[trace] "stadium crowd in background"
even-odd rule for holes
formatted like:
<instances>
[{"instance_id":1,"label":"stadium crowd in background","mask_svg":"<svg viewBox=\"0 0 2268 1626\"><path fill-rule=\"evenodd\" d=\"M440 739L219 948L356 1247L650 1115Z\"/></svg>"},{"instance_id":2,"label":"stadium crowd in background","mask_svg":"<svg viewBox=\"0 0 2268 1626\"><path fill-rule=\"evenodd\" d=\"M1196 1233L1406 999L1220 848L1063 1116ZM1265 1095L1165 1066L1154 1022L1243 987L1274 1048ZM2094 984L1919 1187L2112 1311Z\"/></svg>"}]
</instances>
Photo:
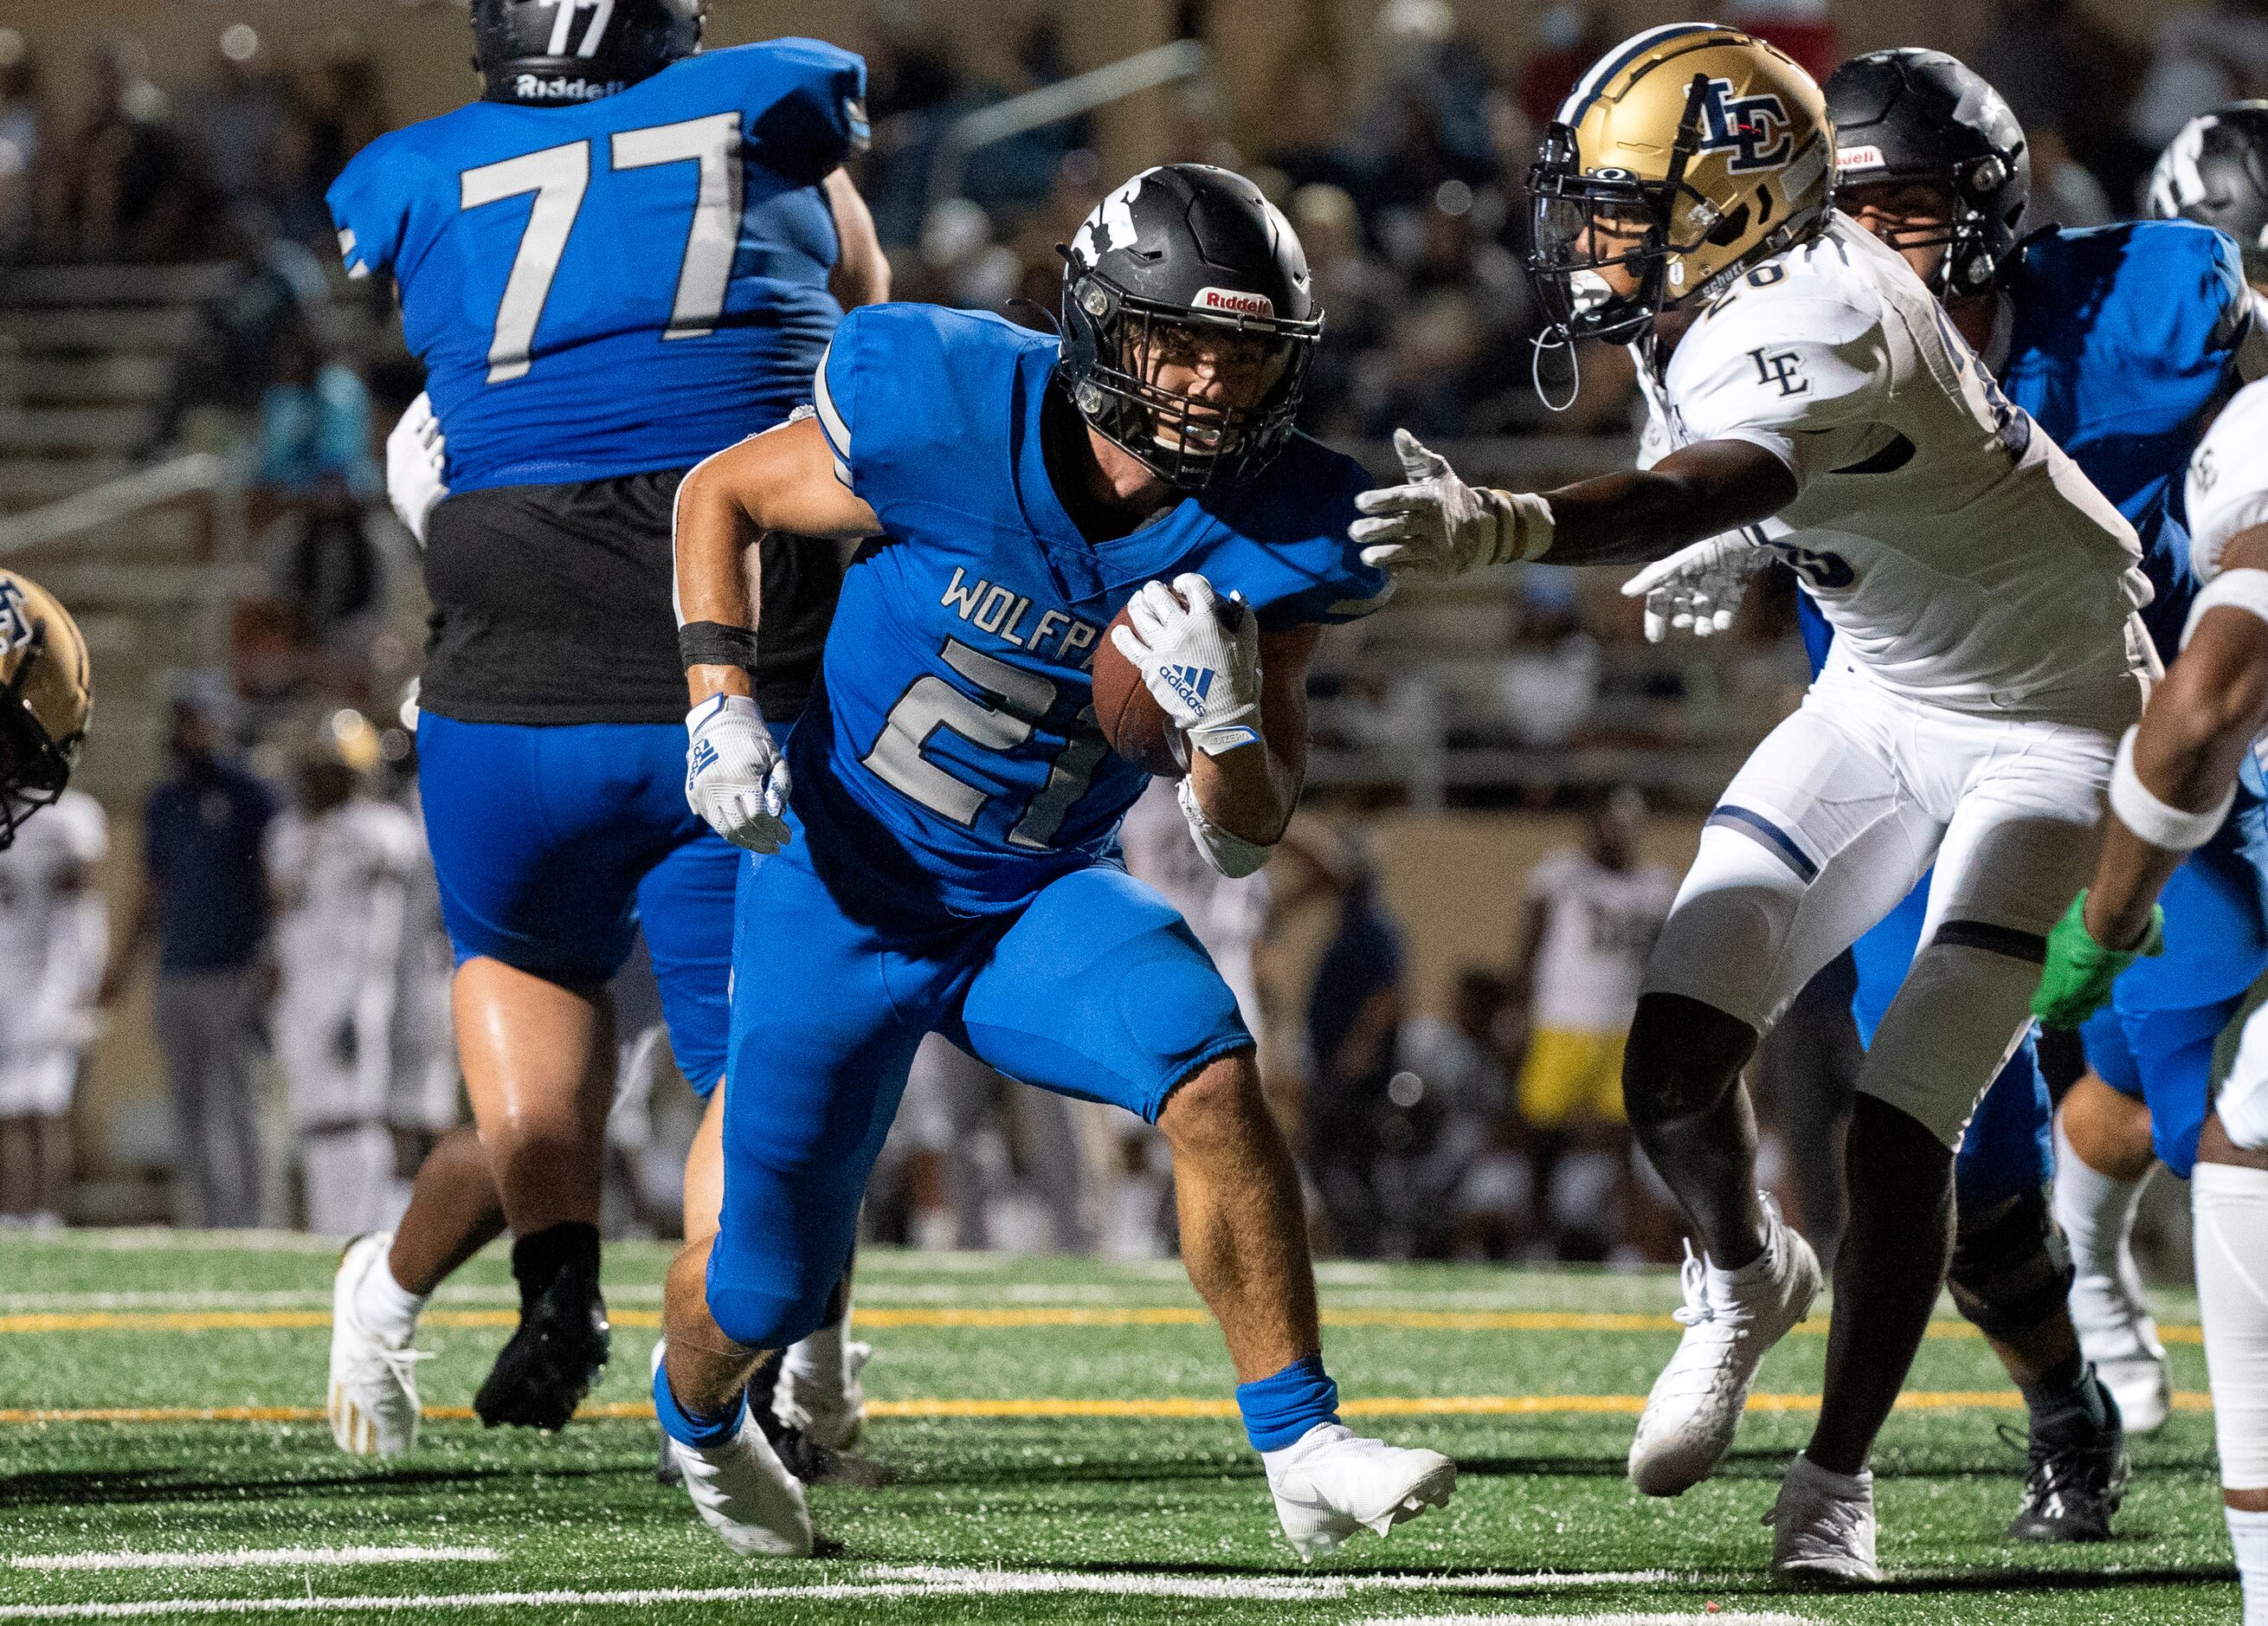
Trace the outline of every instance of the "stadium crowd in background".
<instances>
[{"instance_id":1,"label":"stadium crowd in background","mask_svg":"<svg viewBox=\"0 0 2268 1626\"><path fill-rule=\"evenodd\" d=\"M223 26L207 60L168 73L128 36L99 48L78 106L48 94L49 68L18 32L0 28L0 262L221 265L138 450L233 452L246 462L269 592L239 609L231 674L173 708L170 778L150 797L146 863L99 996L113 1004L151 942L158 944L158 1028L179 1126L179 1217L225 1225L321 1213L276 1186L281 1138L337 1136L342 1120L294 1074L291 1113L262 1126L254 1112L264 1016L288 985L289 901L323 890L323 851L298 843L296 880L270 873L269 824L309 765L270 748L271 783L238 760L343 706L378 718L389 758L347 770L411 806L415 765L390 714L414 661L391 614L416 565L383 503L379 440L416 385L387 312L338 277L324 189L393 121L379 66L343 32L303 59L282 62L250 23ZM1670 1229L1600 1080L1666 894L1658 872L1627 867L1626 802L1557 795L1598 816L1587 846L1553 856L1531 883L1528 923L1497 964L1468 966L1440 1015L1417 1011L1403 972L1409 955L1350 826L1319 819L1288 847L1266 898L1236 904L1241 953L1266 969L1271 1072L1304 1135L1322 1241L1351 1254L1640 1260L1668 1257ZM1517 434L1548 417L1529 385L1544 322L1523 272L1526 166L1553 106L1618 31L1601 5L1547 6L1527 58L1498 69L1432 0L1389 0L1375 8L1379 89L1351 105L1318 48L1288 78L1268 127L1236 139L1206 86L1178 92L1168 146L1150 159L1215 161L1255 175L1299 228L1329 320L1302 408L1307 428L1336 440ZM1104 178L1087 120L1047 125L973 154L955 196L932 196L938 146L955 117L1071 74L1051 11L1020 11L1005 78L972 71L909 5L877 5L868 59L874 144L859 176L903 298L986 309L1043 326L1057 297L1059 255ZM1171 1246L1171 1210L1154 1145L1080 1122L1043 1123L947 1060L902 1126L873 1213L889 1235L929 1244L1089 1245L1138 1255ZM2073 6L2000 0L1978 57L2031 132L2039 216L2087 224L2125 211L2166 132L2232 96L2268 91L2268 15L2245 0L2169 17L2140 76ZM1633 721L1611 653L1638 644L1637 622L1540 569L1521 580L1503 660L1484 671L1420 679L1363 657L1359 635L1329 647L1318 669L1318 739L1357 745L1433 733L1474 745L1556 750L1599 739L1674 747L1678 728ZM383 1131L419 1148L453 1119L455 1085L431 1015L447 966L414 853L378 867L408 883L403 915L357 986L386 1000L328 1025L333 1070L385 1079L347 1094L366 1166ZM1841 55L1826 8L1805 0L1734 0L1723 9L1825 75ZM1633 381L1615 351L1588 359L1564 431L1629 432ZM1799 1123L1790 1183L1830 1230L1832 1141ZM668 1216L668 1156L618 1158L619 1216ZM1299 915L1325 921L1321 960L1292 969L1279 942ZM1742 632L1772 646L1792 625L1760 602ZM0 1215L42 1212L53 1201L0 1191ZM654 1134L640 1120L617 1139L643 1149Z\"/></svg>"}]
</instances>

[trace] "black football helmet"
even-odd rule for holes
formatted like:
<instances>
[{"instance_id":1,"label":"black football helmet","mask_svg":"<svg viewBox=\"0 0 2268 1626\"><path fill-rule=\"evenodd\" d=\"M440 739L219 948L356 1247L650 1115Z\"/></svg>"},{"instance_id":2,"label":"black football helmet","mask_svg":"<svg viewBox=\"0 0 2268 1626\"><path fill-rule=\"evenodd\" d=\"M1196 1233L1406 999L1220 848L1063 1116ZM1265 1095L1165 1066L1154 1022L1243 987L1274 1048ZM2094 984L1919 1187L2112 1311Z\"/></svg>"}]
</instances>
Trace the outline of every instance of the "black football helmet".
<instances>
[{"instance_id":1,"label":"black football helmet","mask_svg":"<svg viewBox=\"0 0 2268 1626\"><path fill-rule=\"evenodd\" d=\"M1288 439L1323 322L1301 245L1289 222L1251 181L1224 168L1179 163L1145 170L1111 193L1086 219L1064 254L1059 373L1085 421L1179 490L1191 491L1256 476L1278 454ZM1274 380L1257 403L1222 408L1168 389L1155 381L1177 329L1219 329L1250 336L1263 346Z\"/></svg>"},{"instance_id":2,"label":"black football helmet","mask_svg":"<svg viewBox=\"0 0 2268 1626\"><path fill-rule=\"evenodd\" d=\"M2268 100L2236 102L2194 119L2180 131L2157 160L2148 184L2148 211L2156 218L2185 218L2216 227L2235 239L2242 251L2249 280L2268 283Z\"/></svg>"},{"instance_id":3,"label":"black football helmet","mask_svg":"<svg viewBox=\"0 0 2268 1626\"><path fill-rule=\"evenodd\" d=\"M1992 85L1955 57L1939 51L1909 48L1867 53L1843 64L1823 86L1836 136L1838 190L1884 181L1927 181L1943 188L1953 203L1953 220L1944 235L1905 235L1894 248L1947 245L1947 254L1931 285L1940 295L1977 294L1990 287L2019 240L2019 227L2029 202L2030 163L2024 131L2007 103Z\"/></svg>"},{"instance_id":4,"label":"black football helmet","mask_svg":"<svg viewBox=\"0 0 2268 1626\"><path fill-rule=\"evenodd\" d=\"M484 78L486 100L535 105L584 102L613 93L700 49L706 0L471 0L475 67Z\"/></svg>"}]
</instances>

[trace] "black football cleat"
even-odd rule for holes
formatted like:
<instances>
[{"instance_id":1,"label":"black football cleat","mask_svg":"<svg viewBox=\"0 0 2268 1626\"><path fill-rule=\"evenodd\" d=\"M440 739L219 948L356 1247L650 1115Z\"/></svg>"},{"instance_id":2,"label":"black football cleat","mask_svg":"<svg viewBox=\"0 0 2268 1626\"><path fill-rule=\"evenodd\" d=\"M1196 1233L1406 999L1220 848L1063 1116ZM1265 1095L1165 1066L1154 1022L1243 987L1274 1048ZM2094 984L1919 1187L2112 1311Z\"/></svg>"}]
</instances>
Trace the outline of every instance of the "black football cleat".
<instances>
[{"instance_id":1,"label":"black football cleat","mask_svg":"<svg viewBox=\"0 0 2268 1626\"><path fill-rule=\"evenodd\" d=\"M2029 1443L2029 1460L2022 1502L2007 1534L2015 1540L2039 1543L2098 1542L2111 1539L2111 1519L2121 1505L2130 1468L2117 1408L2106 1391L2102 1393L2107 1421L2102 1428L2043 1440L2036 1429Z\"/></svg>"},{"instance_id":2,"label":"black football cleat","mask_svg":"<svg viewBox=\"0 0 2268 1626\"><path fill-rule=\"evenodd\" d=\"M587 1249L528 1251L530 1242L544 1244L553 1234L546 1231L515 1245L513 1264L521 1288L521 1320L475 1397L475 1412L486 1427L519 1426L554 1431L563 1427L603 1374L610 1349L610 1329L600 1290L595 1231L576 1226L591 1233Z\"/></svg>"}]
</instances>

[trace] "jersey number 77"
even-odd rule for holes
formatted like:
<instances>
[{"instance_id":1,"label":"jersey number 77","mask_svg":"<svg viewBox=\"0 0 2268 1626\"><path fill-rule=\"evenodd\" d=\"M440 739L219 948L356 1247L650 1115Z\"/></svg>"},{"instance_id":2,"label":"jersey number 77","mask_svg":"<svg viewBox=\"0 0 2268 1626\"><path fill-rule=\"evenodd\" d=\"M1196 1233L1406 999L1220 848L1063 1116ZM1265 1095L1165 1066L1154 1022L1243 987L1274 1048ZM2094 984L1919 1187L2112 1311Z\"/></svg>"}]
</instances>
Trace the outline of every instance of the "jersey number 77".
<instances>
[{"instance_id":1,"label":"jersey number 77","mask_svg":"<svg viewBox=\"0 0 2268 1626\"><path fill-rule=\"evenodd\" d=\"M608 172L615 174L683 162L698 163L699 181L665 340L699 337L712 333L727 296L743 206L741 115L729 111L681 122L616 132L608 138ZM488 353L487 383L504 383L527 374L535 333L563 254L593 181L593 140L583 140L541 150L460 173L460 210L471 211L534 192L534 199L502 296Z\"/></svg>"}]
</instances>

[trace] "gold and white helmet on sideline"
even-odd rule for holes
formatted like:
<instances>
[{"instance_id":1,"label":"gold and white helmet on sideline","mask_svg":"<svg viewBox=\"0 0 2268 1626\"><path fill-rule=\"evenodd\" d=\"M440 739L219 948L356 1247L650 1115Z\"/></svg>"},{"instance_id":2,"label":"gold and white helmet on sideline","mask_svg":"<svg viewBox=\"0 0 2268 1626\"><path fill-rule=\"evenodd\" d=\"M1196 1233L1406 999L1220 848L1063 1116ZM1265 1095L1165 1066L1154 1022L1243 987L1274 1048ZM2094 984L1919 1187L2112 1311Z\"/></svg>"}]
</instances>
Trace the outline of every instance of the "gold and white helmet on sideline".
<instances>
[{"instance_id":1,"label":"gold and white helmet on sideline","mask_svg":"<svg viewBox=\"0 0 2268 1626\"><path fill-rule=\"evenodd\" d=\"M9 846L25 818L57 798L67 784L85 731L91 705L91 675L86 645L74 620L54 596L21 574L0 569L0 849Z\"/></svg>"},{"instance_id":2,"label":"gold and white helmet on sideline","mask_svg":"<svg viewBox=\"0 0 2268 1626\"><path fill-rule=\"evenodd\" d=\"M1630 341L1644 337L1658 313L1714 296L1745 270L1821 232L1832 211L1833 138L1821 88L1802 68L1778 49L1734 28L1701 22L1653 28L1625 41L1593 65L1558 110L1529 174L1533 232L1528 269L1550 320L1562 336Z\"/></svg>"}]
</instances>

